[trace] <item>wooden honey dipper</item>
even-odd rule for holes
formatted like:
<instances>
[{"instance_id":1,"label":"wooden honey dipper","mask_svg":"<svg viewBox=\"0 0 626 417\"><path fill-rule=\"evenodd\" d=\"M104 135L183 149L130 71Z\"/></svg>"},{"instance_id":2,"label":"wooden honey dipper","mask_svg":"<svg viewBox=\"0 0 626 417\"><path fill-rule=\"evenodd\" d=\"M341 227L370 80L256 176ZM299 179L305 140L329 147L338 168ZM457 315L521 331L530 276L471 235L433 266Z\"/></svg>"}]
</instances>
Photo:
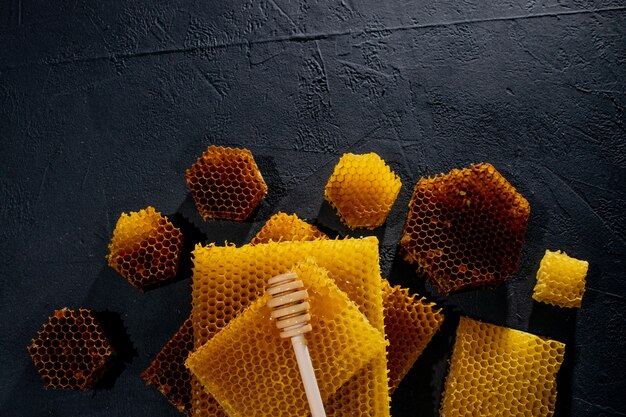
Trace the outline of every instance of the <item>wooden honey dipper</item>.
<instances>
[{"instance_id":1,"label":"wooden honey dipper","mask_svg":"<svg viewBox=\"0 0 626 417\"><path fill-rule=\"evenodd\" d=\"M311 412L311 417L322 417L326 416L304 334L312 330L310 322L311 316L309 312L308 293L303 283L293 271L269 279L267 293L271 296L267 304L272 311L270 317L276 320L276 324L282 338L291 338L292 345L295 353L300 373Z\"/></svg>"}]
</instances>

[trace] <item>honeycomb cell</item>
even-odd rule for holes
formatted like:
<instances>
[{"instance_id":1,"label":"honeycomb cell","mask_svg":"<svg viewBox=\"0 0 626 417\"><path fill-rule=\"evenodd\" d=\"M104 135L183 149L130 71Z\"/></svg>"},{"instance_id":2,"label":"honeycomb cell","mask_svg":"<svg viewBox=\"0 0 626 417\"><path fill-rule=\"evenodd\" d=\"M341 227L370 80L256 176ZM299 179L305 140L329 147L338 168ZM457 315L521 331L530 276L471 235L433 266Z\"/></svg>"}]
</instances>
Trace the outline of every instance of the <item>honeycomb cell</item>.
<instances>
[{"instance_id":1,"label":"honeycomb cell","mask_svg":"<svg viewBox=\"0 0 626 417\"><path fill-rule=\"evenodd\" d=\"M167 218L150 206L145 209L127 214L123 212L117 222L109 248L107 259L109 265L124 277L136 288L143 290L162 284L176 277L179 259L183 243L183 234Z\"/></svg>"},{"instance_id":2,"label":"honeycomb cell","mask_svg":"<svg viewBox=\"0 0 626 417\"><path fill-rule=\"evenodd\" d=\"M485 415L496 415L506 417L544 417L553 415L556 398L556 376L564 357L565 345L557 341L546 339L524 332L481 322L462 317L458 328L449 371L442 400L441 417L455 417Z\"/></svg>"},{"instance_id":3,"label":"honeycomb cell","mask_svg":"<svg viewBox=\"0 0 626 417\"><path fill-rule=\"evenodd\" d=\"M537 282L534 288L533 294L533 298L537 301L562 307L580 307L585 290L586 278L588 267L588 262L570 257L565 252L546 250L537 273Z\"/></svg>"},{"instance_id":4,"label":"honeycomb cell","mask_svg":"<svg viewBox=\"0 0 626 417\"><path fill-rule=\"evenodd\" d=\"M302 220L296 214L288 215L282 212L278 212L270 218L257 234L251 239L250 244L267 243L271 241L277 242L284 241L304 241L328 238L325 234L320 231L314 226Z\"/></svg>"},{"instance_id":5,"label":"honeycomb cell","mask_svg":"<svg viewBox=\"0 0 626 417\"><path fill-rule=\"evenodd\" d=\"M401 187L401 182L399 178L376 153L358 155L347 153L341 157L325 188L325 198L337 212L342 222L351 229L360 228L373 229L382 225L385 221Z\"/></svg>"},{"instance_id":6,"label":"honeycomb cell","mask_svg":"<svg viewBox=\"0 0 626 417\"><path fill-rule=\"evenodd\" d=\"M141 378L145 381L147 385L152 385L160 392L181 412L191 417L191 395L192 377L185 365L185 361L190 353L193 349L193 328L191 318L188 318L157 355L155 359L146 370L142 373Z\"/></svg>"},{"instance_id":7,"label":"honeycomb cell","mask_svg":"<svg viewBox=\"0 0 626 417\"><path fill-rule=\"evenodd\" d=\"M390 392L393 393L428 344L443 322L444 317L440 309L436 308L435 304L414 294L410 295L407 289L397 286L391 287L387 280L383 280L383 294L384 320L386 337L389 342L387 349L387 355L389 374L389 384Z\"/></svg>"},{"instance_id":8,"label":"honeycomb cell","mask_svg":"<svg viewBox=\"0 0 626 417\"><path fill-rule=\"evenodd\" d=\"M65 308L60 310L56 310L28 348L28 350L46 388L73 389L84 390L92 388L97 381L104 375L114 355L114 352L97 317L91 310L85 309L72 310Z\"/></svg>"},{"instance_id":9,"label":"honeycomb cell","mask_svg":"<svg viewBox=\"0 0 626 417\"><path fill-rule=\"evenodd\" d=\"M310 411L290 339L281 338L279 330L270 318L271 310L267 305L270 296L265 294L250 305L226 327L190 356L186 363L193 373L216 398L230 417L266 416L281 417L306 416ZM326 400L360 369L369 363L374 357L384 355L386 343L382 334L369 323L356 304L349 300L348 296L328 277L328 272L309 258L290 268L304 284L309 296L312 331L305 335L322 399ZM234 384L232 375L237 376Z\"/></svg>"},{"instance_id":10,"label":"honeycomb cell","mask_svg":"<svg viewBox=\"0 0 626 417\"><path fill-rule=\"evenodd\" d=\"M496 286L507 280L517 270L531 207L527 201L492 165L482 163L463 170L455 169L447 174L419 180L415 187L400 244L400 250L406 260L417 267L439 291L445 294L470 287Z\"/></svg>"},{"instance_id":11,"label":"honeycomb cell","mask_svg":"<svg viewBox=\"0 0 626 417\"><path fill-rule=\"evenodd\" d=\"M267 193L267 187L250 151L245 149L221 147L211 145L186 172L186 180L199 212L204 219L225 219L242 221L248 218Z\"/></svg>"},{"instance_id":12,"label":"honeycomb cell","mask_svg":"<svg viewBox=\"0 0 626 417\"><path fill-rule=\"evenodd\" d=\"M378 241L374 236L361 239L326 240L283 242L273 242L265 244L221 247L213 245L205 246L197 245L193 253L194 259L192 294L192 317L194 329L194 347L198 349L229 324L232 319L263 294L269 278L286 272L296 263L308 257L314 258L318 265L326 269L330 278L354 301L373 327L383 334L384 330L382 291L378 253ZM342 386L326 403L327 416L370 416L389 417L389 396L386 357L384 353L374 358ZM221 409L216 400L200 386L192 384L194 415L209 416ZM334 344L339 351L347 346ZM233 376L233 385L242 379ZM233 294L229 297L225 296L226 291Z\"/></svg>"}]
</instances>

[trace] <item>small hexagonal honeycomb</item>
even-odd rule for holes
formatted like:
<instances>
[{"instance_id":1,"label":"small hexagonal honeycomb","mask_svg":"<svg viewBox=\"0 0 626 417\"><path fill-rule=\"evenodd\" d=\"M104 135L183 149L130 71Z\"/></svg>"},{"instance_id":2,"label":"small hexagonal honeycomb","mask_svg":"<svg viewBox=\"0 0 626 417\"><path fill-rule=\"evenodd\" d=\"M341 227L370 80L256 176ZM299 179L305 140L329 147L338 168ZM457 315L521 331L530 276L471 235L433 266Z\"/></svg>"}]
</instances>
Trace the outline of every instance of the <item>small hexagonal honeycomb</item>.
<instances>
[{"instance_id":1,"label":"small hexagonal honeycomb","mask_svg":"<svg viewBox=\"0 0 626 417\"><path fill-rule=\"evenodd\" d=\"M387 353L389 376L389 382L390 392L393 393L430 341L439 328L444 318L441 309L437 309L434 303L428 302L425 298L421 298L415 294L411 295L407 289L396 286L392 287L387 280L383 280L383 298L385 331L388 342Z\"/></svg>"},{"instance_id":2,"label":"small hexagonal honeycomb","mask_svg":"<svg viewBox=\"0 0 626 417\"><path fill-rule=\"evenodd\" d=\"M250 244L267 243L271 241L277 242L282 241L303 241L327 238L325 234L312 225L302 220L296 214L288 215L282 212L278 212L270 218L256 235L251 239Z\"/></svg>"},{"instance_id":3,"label":"small hexagonal honeycomb","mask_svg":"<svg viewBox=\"0 0 626 417\"><path fill-rule=\"evenodd\" d=\"M197 208L204 220L211 219L225 219L242 221L247 219L267 193L267 188L251 152L245 149L221 147L211 145L186 172L186 180L195 201Z\"/></svg>"},{"instance_id":4,"label":"small hexagonal honeycomb","mask_svg":"<svg viewBox=\"0 0 626 417\"><path fill-rule=\"evenodd\" d=\"M498 285L505 281L517 270L530 211L529 202L490 164L477 164L468 169L455 169L447 174L419 180L415 187L400 244L404 259L418 267L418 271L424 273L438 290L445 294L458 290L473 287Z\"/></svg>"},{"instance_id":5,"label":"small hexagonal honeycomb","mask_svg":"<svg viewBox=\"0 0 626 417\"><path fill-rule=\"evenodd\" d=\"M279 330L270 318L271 310L267 305L270 296L265 294L250 305L226 327L190 356L186 365L215 397L231 417L258 416L287 417L308 415L309 407L290 339L281 338ZM381 333L372 326L354 303L336 285L328 276L328 272L309 258L290 268L303 282L308 294L307 300L310 305L312 331L305 335L322 400L326 400L334 393L353 375L373 358L384 354L386 343Z\"/></svg>"},{"instance_id":6,"label":"small hexagonal honeycomb","mask_svg":"<svg viewBox=\"0 0 626 417\"><path fill-rule=\"evenodd\" d=\"M167 218L150 206L145 209L128 214L122 213L116 225L112 239L109 245L108 264L125 278L135 287L142 290L164 283L176 276L179 258L183 242L183 235Z\"/></svg>"},{"instance_id":7,"label":"small hexagonal honeycomb","mask_svg":"<svg viewBox=\"0 0 626 417\"><path fill-rule=\"evenodd\" d=\"M191 391L192 377L189 371L185 365L185 361L190 353L193 349L193 328L191 318L188 318L179 329L176 333L165 345L148 368L142 373L141 378L145 381L147 385L152 385L168 399L178 410L191 417Z\"/></svg>"},{"instance_id":8,"label":"small hexagonal honeycomb","mask_svg":"<svg viewBox=\"0 0 626 417\"><path fill-rule=\"evenodd\" d=\"M376 153L358 155L347 153L341 157L325 188L325 199L334 207L343 223L351 229L360 228L373 229L382 225L385 221L401 187L401 182L399 178Z\"/></svg>"},{"instance_id":9,"label":"small hexagonal honeycomb","mask_svg":"<svg viewBox=\"0 0 626 417\"><path fill-rule=\"evenodd\" d=\"M553 416L556 398L556 376L564 357L565 345L560 342L543 338L524 332L481 322L462 317L458 328L449 371L442 400L441 417L477 416L530 417Z\"/></svg>"},{"instance_id":10,"label":"small hexagonal honeycomb","mask_svg":"<svg viewBox=\"0 0 626 417\"><path fill-rule=\"evenodd\" d=\"M85 390L91 388L106 371L114 352L96 316L91 310L85 309L72 310L65 308L60 310L56 310L28 348L28 350L46 388L61 388Z\"/></svg>"},{"instance_id":11,"label":"small hexagonal honeycomb","mask_svg":"<svg viewBox=\"0 0 626 417\"><path fill-rule=\"evenodd\" d=\"M205 246L197 245L193 253L194 261L192 296L192 317L194 328L195 347L199 348L218 333L238 314L255 300L263 295L269 278L286 272L296 263L308 257L314 258L318 265L326 269L330 278L355 302L374 328L383 334L384 330L381 280L378 253L378 241L374 236L361 239L324 240L270 243L238 247L230 246L220 247L213 245ZM370 416L389 417L389 395L387 373L386 355L382 354L373 359L338 390L325 404L327 416ZM193 384L193 401L194 415L213 415L221 410L216 400L199 386Z\"/></svg>"},{"instance_id":12,"label":"small hexagonal honeycomb","mask_svg":"<svg viewBox=\"0 0 626 417\"><path fill-rule=\"evenodd\" d=\"M537 273L537 282L534 288L533 295L533 299L549 304L562 307L580 307L585 290L586 279L589 263L585 261L570 257L565 252L546 250Z\"/></svg>"}]
</instances>

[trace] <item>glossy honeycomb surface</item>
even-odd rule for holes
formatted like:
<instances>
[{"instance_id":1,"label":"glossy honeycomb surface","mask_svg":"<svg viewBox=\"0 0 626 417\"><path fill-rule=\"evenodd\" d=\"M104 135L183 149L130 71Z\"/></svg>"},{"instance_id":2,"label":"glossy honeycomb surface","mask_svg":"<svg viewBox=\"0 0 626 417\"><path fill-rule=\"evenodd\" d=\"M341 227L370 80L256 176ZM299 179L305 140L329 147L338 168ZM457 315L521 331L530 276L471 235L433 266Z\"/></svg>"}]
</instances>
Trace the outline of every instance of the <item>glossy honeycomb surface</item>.
<instances>
[{"instance_id":1,"label":"glossy honeycomb surface","mask_svg":"<svg viewBox=\"0 0 626 417\"><path fill-rule=\"evenodd\" d=\"M342 222L351 229L360 228L373 229L382 225L385 221L398 194L401 187L401 180L377 154L373 153L358 155L347 153L341 157L325 188L325 198L337 212Z\"/></svg>"},{"instance_id":2,"label":"glossy honeycomb surface","mask_svg":"<svg viewBox=\"0 0 626 417\"><path fill-rule=\"evenodd\" d=\"M268 416L279 417L306 416L310 411L290 339L281 338L274 320L270 319L271 310L267 305L269 297L266 293L250 305L221 331L189 357L187 364L190 369L226 410L229 417ZM384 355L386 343L383 336L377 329L373 328L359 309L333 282L326 271L309 258L290 269L302 280L307 291L313 330L305 335L322 399L326 400L342 386L345 382L374 357Z\"/></svg>"},{"instance_id":3,"label":"glossy honeycomb surface","mask_svg":"<svg viewBox=\"0 0 626 417\"><path fill-rule=\"evenodd\" d=\"M183 243L183 234L167 218L150 206L137 212L122 213L116 224L110 244L107 259L109 265L124 277L135 287L142 290L158 285L175 278L177 272L179 257Z\"/></svg>"},{"instance_id":4,"label":"glossy honeycomb surface","mask_svg":"<svg viewBox=\"0 0 626 417\"><path fill-rule=\"evenodd\" d=\"M537 282L534 288L533 294L533 298L538 301L562 307L580 307L585 290L586 281L586 277L589 265L587 261L580 260L571 257L563 252L546 250L537 273Z\"/></svg>"},{"instance_id":5,"label":"glossy honeycomb surface","mask_svg":"<svg viewBox=\"0 0 626 417\"><path fill-rule=\"evenodd\" d=\"M524 417L544 417L553 415L556 398L556 375L563 360L565 345L557 341L546 339L524 332L481 322L462 317L458 328L449 371L442 400L441 417L483 416Z\"/></svg>"},{"instance_id":6,"label":"glossy honeycomb surface","mask_svg":"<svg viewBox=\"0 0 626 417\"><path fill-rule=\"evenodd\" d=\"M286 272L296 263L308 257L314 258L318 265L326 269L329 276L341 290L345 292L378 331L383 332L383 314L381 282L378 253L378 241L374 236L361 239L326 240L287 242L247 245L238 248L234 246L196 246L194 253L194 263L192 297L192 314L196 349L200 347L214 336L245 308L264 293L267 279ZM326 411L329 416L374 416L384 417L389 415L389 399L386 358L384 354L373 359L334 394L326 403ZM194 386L193 402L194 412L200 415L211 415L218 410L216 401L199 387Z\"/></svg>"},{"instance_id":7,"label":"glossy honeycomb surface","mask_svg":"<svg viewBox=\"0 0 626 417\"><path fill-rule=\"evenodd\" d=\"M395 390L426 347L443 322L444 316L435 304L415 294L410 294L408 289L390 285L387 280L383 280L383 298L385 331L388 342L387 353L389 376L389 385L391 393Z\"/></svg>"},{"instance_id":8,"label":"glossy honeycomb surface","mask_svg":"<svg viewBox=\"0 0 626 417\"><path fill-rule=\"evenodd\" d=\"M251 152L246 149L222 147L211 145L186 172L186 181L193 197L198 211L204 219L225 219L243 221L249 217L267 193L267 187Z\"/></svg>"},{"instance_id":9,"label":"glossy honeycomb surface","mask_svg":"<svg viewBox=\"0 0 626 417\"><path fill-rule=\"evenodd\" d=\"M405 259L423 273L439 291L445 294L470 287L495 286L505 281L517 270L530 212L530 206L526 199L490 164L478 164L466 169L455 169L447 174L419 180L415 187L400 243L401 251Z\"/></svg>"},{"instance_id":10,"label":"glossy honeycomb surface","mask_svg":"<svg viewBox=\"0 0 626 417\"><path fill-rule=\"evenodd\" d=\"M282 212L278 212L269 219L255 236L251 239L250 244L267 243L271 241L277 242L284 241L303 241L327 238L325 234L312 225L302 220L296 214L288 215Z\"/></svg>"},{"instance_id":11,"label":"glossy honeycomb surface","mask_svg":"<svg viewBox=\"0 0 626 417\"><path fill-rule=\"evenodd\" d=\"M191 391L192 377L189 371L185 365L185 361L190 353L193 349L193 328L191 318L188 318L157 355L148 368L142 373L141 378L145 381L147 385L151 385L160 392L181 412L191 417Z\"/></svg>"},{"instance_id":12,"label":"glossy honeycomb surface","mask_svg":"<svg viewBox=\"0 0 626 417\"><path fill-rule=\"evenodd\" d=\"M92 387L106 371L114 352L95 314L87 309L72 310L65 308L60 310L56 310L28 348L29 352L42 380L47 388L59 388L84 390Z\"/></svg>"}]
</instances>

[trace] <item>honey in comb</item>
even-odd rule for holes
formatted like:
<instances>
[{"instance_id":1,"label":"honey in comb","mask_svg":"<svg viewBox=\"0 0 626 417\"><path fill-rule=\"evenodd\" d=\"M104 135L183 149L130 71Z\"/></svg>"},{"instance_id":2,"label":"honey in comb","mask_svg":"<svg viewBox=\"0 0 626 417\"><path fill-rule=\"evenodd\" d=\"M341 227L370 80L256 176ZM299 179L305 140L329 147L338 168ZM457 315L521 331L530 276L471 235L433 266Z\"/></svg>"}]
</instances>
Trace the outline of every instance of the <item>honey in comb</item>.
<instances>
[{"instance_id":1,"label":"honey in comb","mask_svg":"<svg viewBox=\"0 0 626 417\"><path fill-rule=\"evenodd\" d=\"M31 357L46 388L71 389L84 390L92 388L105 373L114 355L114 352L95 313L87 309L72 310L65 308L60 310L56 310L28 348Z\"/></svg>"},{"instance_id":2,"label":"honey in comb","mask_svg":"<svg viewBox=\"0 0 626 417\"><path fill-rule=\"evenodd\" d=\"M548 417L553 415L556 398L556 375L563 361L565 345L556 341L542 338L525 332L485 323L461 317L442 399L441 417L486 416L523 417Z\"/></svg>"},{"instance_id":3,"label":"honey in comb","mask_svg":"<svg viewBox=\"0 0 626 417\"><path fill-rule=\"evenodd\" d=\"M308 257L314 258L318 265L326 269L330 278L354 301L373 327L383 334L383 313L381 281L378 254L378 241L374 236L360 239L326 240L282 242L243 246L238 248L233 246L197 245L193 253L194 259L192 294L192 317L194 328L194 347L199 348L226 327L230 321L264 293L267 280L272 277L287 272L292 265ZM389 416L389 397L386 354L374 358L341 387L325 404L327 416ZM220 412L221 408L215 399L198 384L192 384L192 402L194 415L208 416Z\"/></svg>"},{"instance_id":4,"label":"honey in comb","mask_svg":"<svg viewBox=\"0 0 626 417\"><path fill-rule=\"evenodd\" d=\"M175 278L177 272L179 259L183 243L183 234L167 218L150 206L137 212L122 213L115 227L112 239L109 245L108 264L130 282L136 288L143 290L162 284Z\"/></svg>"},{"instance_id":5,"label":"honey in comb","mask_svg":"<svg viewBox=\"0 0 626 417\"><path fill-rule=\"evenodd\" d=\"M341 157L325 187L325 198L336 211L343 223L351 229L360 228L373 229L382 225L385 221L401 187L401 182L399 178L376 153L358 155L347 153Z\"/></svg>"},{"instance_id":6,"label":"honey in comb","mask_svg":"<svg viewBox=\"0 0 626 417\"><path fill-rule=\"evenodd\" d=\"M184 362L193 348L193 328L191 318L187 318L172 338L166 344L158 354L148 368L142 373L141 378L145 381L147 385L151 385L165 396L171 404L175 406L181 413L191 416L191 408L192 377Z\"/></svg>"},{"instance_id":7,"label":"honey in comb","mask_svg":"<svg viewBox=\"0 0 626 417\"><path fill-rule=\"evenodd\" d=\"M187 364L190 369L226 410L230 417L251 417L258 416L287 417L308 415L309 407L290 339L283 339L274 321L270 319L271 310L267 305L270 296L266 294L255 301L218 333L189 357ZM317 265L313 259L309 258L290 268L303 283L308 293L307 301L310 305L312 331L305 335L322 400L326 400L334 393L354 374L376 356L384 355L386 343L382 334L371 325L356 305L334 283L328 276L327 271Z\"/></svg>"},{"instance_id":8,"label":"honey in comb","mask_svg":"<svg viewBox=\"0 0 626 417\"><path fill-rule=\"evenodd\" d=\"M249 244L267 243L271 241L277 242L284 241L304 241L328 238L325 234L312 225L302 220L296 214L288 215L282 212L278 212L272 216L252 239Z\"/></svg>"},{"instance_id":9,"label":"honey in comb","mask_svg":"<svg viewBox=\"0 0 626 417\"><path fill-rule=\"evenodd\" d=\"M482 163L463 170L455 169L447 174L419 180L415 187L400 244L400 250L406 260L417 267L439 291L445 294L470 287L496 286L507 280L517 270L531 207L527 201L492 165Z\"/></svg>"},{"instance_id":10,"label":"honey in comb","mask_svg":"<svg viewBox=\"0 0 626 417\"><path fill-rule=\"evenodd\" d=\"M387 352L389 375L389 386L392 394L426 347L443 322L444 316L433 302L429 302L424 298L414 294L410 294L408 290L397 285L392 287L387 280L383 280L383 296L385 332L388 341Z\"/></svg>"},{"instance_id":11,"label":"honey in comb","mask_svg":"<svg viewBox=\"0 0 626 417\"><path fill-rule=\"evenodd\" d=\"M193 197L197 208L204 220L211 219L224 219L242 221L247 219L267 193L267 186L250 151L246 149L222 147L211 145L186 172L186 181Z\"/></svg>"},{"instance_id":12,"label":"honey in comb","mask_svg":"<svg viewBox=\"0 0 626 417\"><path fill-rule=\"evenodd\" d=\"M563 252L546 250L537 273L537 282L534 288L533 295L534 300L561 307L580 307L585 290L586 277L589 265L587 261L580 260L571 257Z\"/></svg>"}]
</instances>

